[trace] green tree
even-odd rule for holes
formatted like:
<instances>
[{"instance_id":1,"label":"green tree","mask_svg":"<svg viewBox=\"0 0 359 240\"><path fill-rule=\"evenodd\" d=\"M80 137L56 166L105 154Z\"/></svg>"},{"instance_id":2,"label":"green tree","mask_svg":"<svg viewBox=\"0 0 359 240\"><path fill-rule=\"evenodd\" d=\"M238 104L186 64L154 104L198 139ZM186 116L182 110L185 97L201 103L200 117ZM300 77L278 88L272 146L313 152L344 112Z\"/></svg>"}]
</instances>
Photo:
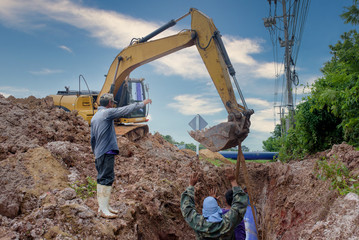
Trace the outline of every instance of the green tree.
<instances>
[{"instance_id":1,"label":"green tree","mask_svg":"<svg viewBox=\"0 0 359 240\"><path fill-rule=\"evenodd\" d=\"M176 144L177 142L171 137L173 136L167 135L161 135L163 139L167 141L172 144Z\"/></svg>"},{"instance_id":2,"label":"green tree","mask_svg":"<svg viewBox=\"0 0 359 240\"><path fill-rule=\"evenodd\" d=\"M315 81L311 88L311 94L306 98L304 102L297 106L295 117L295 128L291 129L287 134L280 139L282 144L279 155L279 160L286 161L290 159L301 158L306 155L330 148L334 144L343 142L343 140L355 146L359 146L359 36L355 30L343 34L337 44L333 46L329 46L333 56L331 60L326 63L322 69L323 76Z\"/></svg>"},{"instance_id":3,"label":"green tree","mask_svg":"<svg viewBox=\"0 0 359 240\"><path fill-rule=\"evenodd\" d=\"M358 25L359 23L359 2L358 0L354 0L353 3L353 5L349 7L345 7L345 8L347 11L340 15L345 21L345 23L350 23L354 25Z\"/></svg>"},{"instance_id":4,"label":"green tree","mask_svg":"<svg viewBox=\"0 0 359 240\"><path fill-rule=\"evenodd\" d=\"M190 149L191 150L196 151L196 145L192 143L188 143L190 144L185 144L186 148L186 149ZM206 148L201 144L199 146L199 150L204 149Z\"/></svg>"},{"instance_id":5,"label":"green tree","mask_svg":"<svg viewBox=\"0 0 359 240\"><path fill-rule=\"evenodd\" d=\"M279 137L275 133L267 140L263 142L265 150L274 149L280 146L279 157L280 161L286 161L292 159L300 158L309 153L314 153L331 147L333 144L342 142L343 140L357 147L359 146L359 36L355 29L343 34L338 42L334 45L329 46L332 56L331 60L325 63L322 69L323 77L317 79L311 87L311 93L301 104L297 106L295 117L295 127L290 129L286 135ZM359 0L353 0L353 6L346 8L347 11L340 16L347 22L356 25L359 23L359 12L358 8Z\"/></svg>"},{"instance_id":6,"label":"green tree","mask_svg":"<svg viewBox=\"0 0 359 240\"><path fill-rule=\"evenodd\" d=\"M242 152L249 152L250 150L247 146L243 145L240 147L242 148Z\"/></svg>"},{"instance_id":7,"label":"green tree","mask_svg":"<svg viewBox=\"0 0 359 240\"><path fill-rule=\"evenodd\" d=\"M262 148L263 148L264 151L274 152L278 152L280 150L281 146L281 127L278 123L275 127L274 132L271 132L271 135L273 135L266 140L262 142L263 144Z\"/></svg>"},{"instance_id":8,"label":"green tree","mask_svg":"<svg viewBox=\"0 0 359 240\"><path fill-rule=\"evenodd\" d=\"M168 135L161 135L163 139L174 145L174 144L185 145L185 148L188 149L195 151L196 151L196 145L192 143L184 143L183 141L179 142L175 141L172 136ZM201 144L199 146L199 150L204 149L206 148Z\"/></svg>"},{"instance_id":9,"label":"green tree","mask_svg":"<svg viewBox=\"0 0 359 240\"><path fill-rule=\"evenodd\" d=\"M315 103L311 109L312 110L317 109L315 110L325 109L341 121L337 127L343 129L344 136L343 137L345 141L356 146L359 146L359 34L354 30L342 34L340 41L334 46L330 46L332 57L331 61L327 62L322 69L323 77L319 79L313 84L310 99Z\"/></svg>"},{"instance_id":10,"label":"green tree","mask_svg":"<svg viewBox=\"0 0 359 240\"><path fill-rule=\"evenodd\" d=\"M330 148L334 144L343 142L343 131L340 125L340 119L336 117L325 109L314 109L314 102L310 99L309 99L298 105L296 110L295 119L296 126L289 131L286 136L283 136L279 141L281 145L279 152L279 156L280 160L285 161L292 159L302 159L305 155L310 154Z\"/></svg>"}]
</instances>

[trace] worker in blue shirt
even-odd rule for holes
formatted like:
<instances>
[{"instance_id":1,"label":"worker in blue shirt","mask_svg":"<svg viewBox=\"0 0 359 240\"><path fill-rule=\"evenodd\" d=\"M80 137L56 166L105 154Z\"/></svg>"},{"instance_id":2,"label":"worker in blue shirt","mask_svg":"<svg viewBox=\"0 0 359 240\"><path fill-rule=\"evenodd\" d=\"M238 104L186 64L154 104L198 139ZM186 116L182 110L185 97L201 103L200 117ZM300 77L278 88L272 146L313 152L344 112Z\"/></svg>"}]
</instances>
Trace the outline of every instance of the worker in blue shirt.
<instances>
[{"instance_id":1,"label":"worker in blue shirt","mask_svg":"<svg viewBox=\"0 0 359 240\"><path fill-rule=\"evenodd\" d=\"M100 105L97 111L91 120L91 146L95 156L95 165L98 173L97 178L97 197L99 206L98 211L99 215L106 218L116 218L118 211L109 206L110 195L111 196L112 185L115 179L114 168L114 163L115 157L119 152L114 124L114 119L122 117L152 102L152 99L147 99L141 102L132 104L122 107L114 108L114 99L113 94L105 93L100 97Z\"/></svg>"}]
</instances>

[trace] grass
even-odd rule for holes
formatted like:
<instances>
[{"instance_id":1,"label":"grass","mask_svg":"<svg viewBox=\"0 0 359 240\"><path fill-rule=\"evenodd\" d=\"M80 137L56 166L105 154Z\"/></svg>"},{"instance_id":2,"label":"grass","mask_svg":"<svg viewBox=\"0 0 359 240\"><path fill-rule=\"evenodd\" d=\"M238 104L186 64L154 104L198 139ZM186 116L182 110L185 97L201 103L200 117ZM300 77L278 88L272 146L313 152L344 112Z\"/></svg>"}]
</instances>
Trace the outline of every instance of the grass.
<instances>
[{"instance_id":1,"label":"grass","mask_svg":"<svg viewBox=\"0 0 359 240\"><path fill-rule=\"evenodd\" d=\"M200 157L200 160L203 160L207 161L216 166L222 166L224 164L221 160L215 159L206 158ZM263 163L269 162L272 160L246 160L246 162L250 162ZM227 159L235 165L237 160L232 159L228 158Z\"/></svg>"},{"instance_id":2,"label":"grass","mask_svg":"<svg viewBox=\"0 0 359 240\"><path fill-rule=\"evenodd\" d=\"M351 192L356 193L354 194L359 194L359 183L358 176L353 176L343 162L342 162L335 156L329 159L325 157L317 161L315 170L314 171L318 179L325 180L329 180L331 183L330 189L338 191L340 195L345 195Z\"/></svg>"},{"instance_id":3,"label":"grass","mask_svg":"<svg viewBox=\"0 0 359 240\"><path fill-rule=\"evenodd\" d=\"M200 160L204 160L207 161L216 166L222 166L224 163L221 161L217 159L213 159L200 157Z\"/></svg>"}]
</instances>

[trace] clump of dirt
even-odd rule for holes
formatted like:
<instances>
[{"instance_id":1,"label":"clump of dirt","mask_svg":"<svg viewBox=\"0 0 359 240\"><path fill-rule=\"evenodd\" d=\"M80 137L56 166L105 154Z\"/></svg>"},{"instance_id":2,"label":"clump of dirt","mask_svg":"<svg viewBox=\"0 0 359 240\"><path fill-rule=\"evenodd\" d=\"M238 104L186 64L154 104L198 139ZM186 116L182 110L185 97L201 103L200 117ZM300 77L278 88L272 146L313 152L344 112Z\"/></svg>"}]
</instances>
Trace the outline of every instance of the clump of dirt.
<instances>
[{"instance_id":1,"label":"clump of dirt","mask_svg":"<svg viewBox=\"0 0 359 240\"><path fill-rule=\"evenodd\" d=\"M133 143L124 137L119 137L120 154L116 156L115 170L116 180L113 186L111 205L120 210L119 219L108 220L98 217L96 197L89 195L82 199L83 195L78 194L80 187L91 188L88 178L96 179L96 173L93 154L90 146L90 131L87 123L74 113L70 113L53 107L51 98L38 99L31 97L25 99L5 98L0 95L0 118L2 122L0 136L0 184L5 187L0 188L0 239L7 239L133 239L195 239L194 233L183 219L180 210L180 196L187 186L190 175L194 172L200 172L200 180L196 187L196 198L197 208L200 213L202 202L212 188L224 194L231 185L224 176L225 168L235 168L234 164L223 159L221 166L215 166L208 161L198 160L196 154L189 150L181 150L164 140L159 133L152 134ZM341 196L329 189L330 183L317 179L314 173L317 159L323 156L330 158L335 155L343 161L354 174L358 168L358 152L347 144L340 144L327 151L298 162L285 163L275 162L263 164L255 163L248 163L253 200L258 213L259 236L265 239L333 239L337 236L347 239L354 239L359 234L357 229L359 200L356 194ZM220 158L217 154L202 150L203 158ZM220 196L220 205L224 204L224 197ZM243 177L239 182L243 187Z\"/></svg>"}]
</instances>

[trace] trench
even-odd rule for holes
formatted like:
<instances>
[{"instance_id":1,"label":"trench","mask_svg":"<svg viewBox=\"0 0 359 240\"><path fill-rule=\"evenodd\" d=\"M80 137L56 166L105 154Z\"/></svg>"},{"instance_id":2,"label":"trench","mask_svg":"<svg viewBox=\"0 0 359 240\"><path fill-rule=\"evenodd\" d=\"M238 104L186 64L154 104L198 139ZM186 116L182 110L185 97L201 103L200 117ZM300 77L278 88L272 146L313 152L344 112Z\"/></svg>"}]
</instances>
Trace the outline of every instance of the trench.
<instances>
[{"instance_id":1,"label":"trench","mask_svg":"<svg viewBox=\"0 0 359 240\"><path fill-rule=\"evenodd\" d=\"M255 163L248 163L247 166L250 177L250 182L252 191L253 201L258 213L257 217L258 229L258 239L280 239L285 240L298 239L300 235L304 236L305 230L310 229L318 221L325 219L333 203L337 196L336 192L328 190L330 186L328 182L316 179L314 170L316 161L313 159L304 161L288 163L272 162L263 164ZM245 180L241 178L242 184Z\"/></svg>"}]
</instances>

